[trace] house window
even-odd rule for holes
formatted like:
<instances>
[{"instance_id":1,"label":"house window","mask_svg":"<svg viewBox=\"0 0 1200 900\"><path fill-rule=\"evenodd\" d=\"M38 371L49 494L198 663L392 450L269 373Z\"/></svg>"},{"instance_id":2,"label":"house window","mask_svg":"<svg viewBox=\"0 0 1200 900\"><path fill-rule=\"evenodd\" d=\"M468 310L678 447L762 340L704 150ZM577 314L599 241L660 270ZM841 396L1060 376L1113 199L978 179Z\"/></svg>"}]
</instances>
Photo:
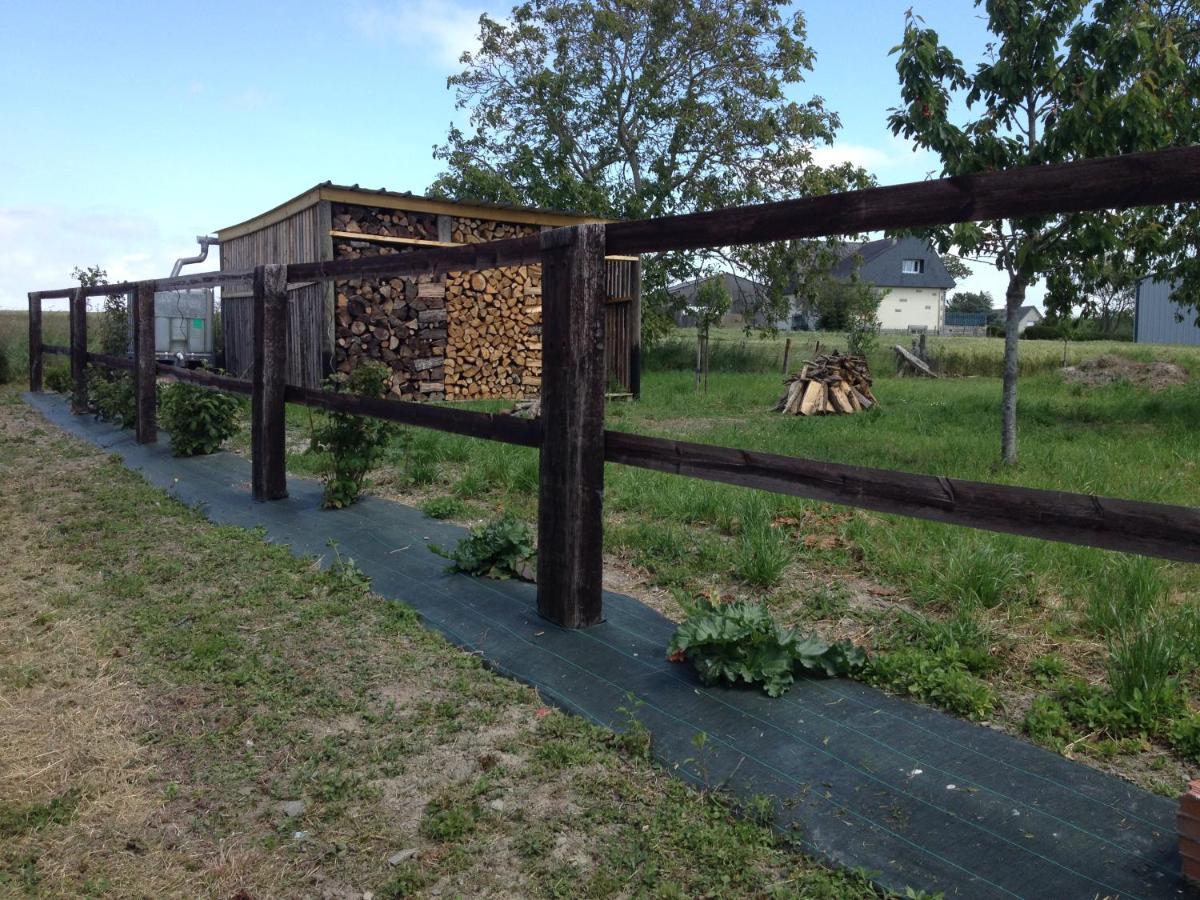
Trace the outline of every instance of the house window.
<instances>
[{"instance_id":1,"label":"house window","mask_svg":"<svg viewBox=\"0 0 1200 900\"><path fill-rule=\"evenodd\" d=\"M902 274L922 274L925 269L925 259L904 259L902 262Z\"/></svg>"}]
</instances>

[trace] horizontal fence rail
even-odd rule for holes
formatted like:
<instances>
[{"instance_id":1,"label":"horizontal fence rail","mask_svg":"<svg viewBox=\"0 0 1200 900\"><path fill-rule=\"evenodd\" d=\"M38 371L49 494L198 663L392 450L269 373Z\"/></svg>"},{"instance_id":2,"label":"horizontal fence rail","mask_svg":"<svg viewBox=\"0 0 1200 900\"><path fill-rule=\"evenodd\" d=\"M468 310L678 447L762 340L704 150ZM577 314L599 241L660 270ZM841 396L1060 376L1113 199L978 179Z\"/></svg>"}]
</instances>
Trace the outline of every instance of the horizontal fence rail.
<instances>
[{"instance_id":1,"label":"horizontal fence rail","mask_svg":"<svg viewBox=\"0 0 1200 900\"><path fill-rule=\"evenodd\" d=\"M849 506L1030 537L1191 562L1200 562L1200 509L1001 484L967 481L939 476L857 466L617 432L606 431L606 459L612 462Z\"/></svg>"},{"instance_id":2,"label":"horizontal fence rail","mask_svg":"<svg viewBox=\"0 0 1200 900\"><path fill-rule=\"evenodd\" d=\"M606 226L608 253L623 254L684 250L882 230L922 227L992 219L1017 218L1200 200L1200 146L1115 157L960 176L765 204L637 221L615 222Z\"/></svg>"},{"instance_id":3,"label":"horizontal fence rail","mask_svg":"<svg viewBox=\"0 0 1200 900\"><path fill-rule=\"evenodd\" d=\"M608 462L820 501L998 532L1195 563L1200 561L1200 509L1182 506L1000 484L844 464L609 430L604 432L604 459ZM286 386L286 401L331 412L354 414L520 446L539 447L542 443L541 422L502 414ZM159 374L202 386L247 395L252 391L250 381L159 363ZM131 359L89 353L89 362L125 369L135 368Z\"/></svg>"},{"instance_id":4,"label":"horizontal fence rail","mask_svg":"<svg viewBox=\"0 0 1200 900\"><path fill-rule=\"evenodd\" d=\"M601 621L600 596L603 464L607 462L961 526L1195 563L1200 562L1200 509L871 468L603 430L603 393L603 270L605 256L677 251L1004 218L1020 218L1200 200L1200 146L972 175L650 220L565 227L519 238L354 259L260 266L253 270L198 273L164 279L30 292L30 390L41 390L43 354L71 356L73 410L86 410L85 363L134 371L139 396L137 440L154 441L153 386L158 376L252 397L254 499L273 500L286 496L284 402L540 449L538 611L560 624L579 627ZM540 420L423 403L372 398L285 385L287 286L337 278L421 276L537 263L543 265L544 367ZM153 315L153 292L198 287L252 288L255 317L255 375L252 381L156 362L147 328ZM137 340L133 359L87 352L86 297L131 293ZM42 344L41 301L70 298L71 346Z\"/></svg>"}]
</instances>

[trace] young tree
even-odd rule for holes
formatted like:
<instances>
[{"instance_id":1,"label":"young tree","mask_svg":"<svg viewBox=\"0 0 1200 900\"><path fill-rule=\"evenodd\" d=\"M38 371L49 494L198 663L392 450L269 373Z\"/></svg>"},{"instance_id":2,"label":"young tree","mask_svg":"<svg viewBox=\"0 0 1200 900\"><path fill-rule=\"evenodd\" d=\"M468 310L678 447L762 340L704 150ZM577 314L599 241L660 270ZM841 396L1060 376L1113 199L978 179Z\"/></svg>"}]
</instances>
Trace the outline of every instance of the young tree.
<instances>
[{"instance_id":1,"label":"young tree","mask_svg":"<svg viewBox=\"0 0 1200 900\"><path fill-rule=\"evenodd\" d=\"M977 313L990 313L995 302L991 294L985 291L959 291L951 295L947 302L946 308L948 312Z\"/></svg>"},{"instance_id":2,"label":"young tree","mask_svg":"<svg viewBox=\"0 0 1200 900\"><path fill-rule=\"evenodd\" d=\"M100 320L99 341L101 352L111 355L123 355L128 352L131 340L131 327L127 299L122 293L105 296L103 314ZM83 267L73 267L71 278L79 282L81 286L88 287L109 284L107 272L98 265Z\"/></svg>"},{"instance_id":3,"label":"young tree","mask_svg":"<svg viewBox=\"0 0 1200 900\"><path fill-rule=\"evenodd\" d=\"M995 36L984 61L970 73L923 20L909 14L902 42L895 50L903 105L890 111L890 128L939 154L946 175L1067 161L1133 150L1154 149L1190 140L1176 125L1192 115L1185 93L1175 89L1184 73L1174 25L1163 18L1161 5L1137 0L975 0L986 11L989 31ZM1106 213L970 223L934 231L940 246L993 257L1007 275L1001 454L1005 463L1017 462L1018 315L1029 287L1045 275L1069 269L1134 239L1134 218L1129 214ZM964 125L951 122L954 100L962 99L972 116Z\"/></svg>"},{"instance_id":4,"label":"young tree","mask_svg":"<svg viewBox=\"0 0 1200 900\"><path fill-rule=\"evenodd\" d=\"M529 204L615 217L639 218L822 193L869 183L863 170L847 164L823 170L812 163L812 147L832 140L840 122L819 97L800 103L787 98L783 87L800 83L814 61L800 12L785 12L786 0L530 0L515 7L506 23L481 15L479 52L463 54L464 71L448 79L459 109L469 110L469 129L453 128L434 154L447 165L429 191L454 198ZM669 327L672 304L666 285L698 276L706 261L694 254L651 255L645 260L643 321L649 339ZM779 260L768 247L733 254L737 263L766 283ZM767 291L764 300L781 307L772 318L784 315L782 291Z\"/></svg>"}]
</instances>

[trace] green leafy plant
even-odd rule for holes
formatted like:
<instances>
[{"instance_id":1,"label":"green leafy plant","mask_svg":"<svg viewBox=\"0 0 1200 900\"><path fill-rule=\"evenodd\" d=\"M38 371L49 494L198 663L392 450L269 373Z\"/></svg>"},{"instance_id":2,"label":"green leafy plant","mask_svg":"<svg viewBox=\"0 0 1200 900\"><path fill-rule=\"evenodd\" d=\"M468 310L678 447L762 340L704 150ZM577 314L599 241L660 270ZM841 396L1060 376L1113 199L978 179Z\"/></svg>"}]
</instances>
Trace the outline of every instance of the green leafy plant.
<instances>
[{"instance_id":1,"label":"green leafy plant","mask_svg":"<svg viewBox=\"0 0 1200 900\"><path fill-rule=\"evenodd\" d=\"M508 512L488 522L472 528L466 538L462 539L452 551L447 552L436 546L430 548L453 561L450 571L495 578L531 578L533 573L534 537L530 526Z\"/></svg>"},{"instance_id":2,"label":"green leafy plant","mask_svg":"<svg viewBox=\"0 0 1200 900\"><path fill-rule=\"evenodd\" d=\"M160 423L170 436L172 452L174 456L188 456L212 453L219 449L224 440L236 433L238 412L241 405L235 397L225 393L177 381L162 388L160 400Z\"/></svg>"},{"instance_id":3,"label":"green leafy plant","mask_svg":"<svg viewBox=\"0 0 1200 900\"><path fill-rule=\"evenodd\" d=\"M813 634L802 637L794 630L778 625L764 604L746 601L724 604L703 600L688 609L688 617L677 629L669 645L669 658L673 661L690 660L703 682L758 685L770 696L778 697L793 684L796 668L807 674L833 677L847 675L861 670L866 660L864 651L845 641L830 643Z\"/></svg>"},{"instance_id":4,"label":"green leafy plant","mask_svg":"<svg viewBox=\"0 0 1200 900\"><path fill-rule=\"evenodd\" d=\"M866 671L866 680L898 693L911 695L971 719L982 720L989 716L995 704L995 697L987 683L971 673L961 659L921 648L910 647L874 656Z\"/></svg>"},{"instance_id":5,"label":"green leafy plant","mask_svg":"<svg viewBox=\"0 0 1200 900\"><path fill-rule=\"evenodd\" d=\"M422 504L421 509L426 516L436 519L450 519L460 516L466 512L466 506L460 498L449 496L441 496L429 499Z\"/></svg>"},{"instance_id":6,"label":"green leafy plant","mask_svg":"<svg viewBox=\"0 0 1200 900\"><path fill-rule=\"evenodd\" d=\"M0 344L0 384L6 384L10 382L13 376L9 349L5 344Z\"/></svg>"},{"instance_id":7,"label":"green leafy plant","mask_svg":"<svg viewBox=\"0 0 1200 900\"><path fill-rule=\"evenodd\" d=\"M367 474L377 465L388 440L394 429L386 422L347 413L334 412L328 415L322 424L313 427L312 447L327 456L320 470L324 488L322 504L324 508L344 508L354 503L362 493ZM388 389L390 370L384 365L370 361L361 361L346 378L332 382L335 388L362 396L378 398L384 396Z\"/></svg>"},{"instance_id":8,"label":"green leafy plant","mask_svg":"<svg viewBox=\"0 0 1200 900\"><path fill-rule=\"evenodd\" d=\"M1193 712L1177 719L1170 725L1169 736L1171 743L1180 754L1194 762L1200 762L1200 713Z\"/></svg>"},{"instance_id":9,"label":"green leafy plant","mask_svg":"<svg viewBox=\"0 0 1200 900\"><path fill-rule=\"evenodd\" d=\"M72 389L71 373L66 366L55 366L45 369L43 377L43 384L46 389L64 395L69 394Z\"/></svg>"},{"instance_id":10,"label":"green leafy plant","mask_svg":"<svg viewBox=\"0 0 1200 900\"><path fill-rule=\"evenodd\" d=\"M136 414L136 406L134 381L130 373L90 367L87 372L89 405L100 419L111 422L123 428L128 428L134 425Z\"/></svg>"},{"instance_id":11,"label":"green leafy plant","mask_svg":"<svg viewBox=\"0 0 1200 900\"><path fill-rule=\"evenodd\" d=\"M341 588L351 592L362 593L369 592L371 583L370 579L358 566L355 560L351 557L344 557L340 552L339 545L336 540L330 539L327 544L331 548L332 558L328 573L334 583Z\"/></svg>"}]
</instances>

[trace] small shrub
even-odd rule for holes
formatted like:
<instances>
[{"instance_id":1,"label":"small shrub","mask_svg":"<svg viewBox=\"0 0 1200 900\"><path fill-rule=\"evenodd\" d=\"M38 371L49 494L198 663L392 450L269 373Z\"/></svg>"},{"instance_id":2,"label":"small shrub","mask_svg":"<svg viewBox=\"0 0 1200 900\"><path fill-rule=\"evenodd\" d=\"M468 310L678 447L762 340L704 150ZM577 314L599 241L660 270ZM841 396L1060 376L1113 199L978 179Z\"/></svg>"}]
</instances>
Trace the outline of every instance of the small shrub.
<instances>
[{"instance_id":1,"label":"small shrub","mask_svg":"<svg viewBox=\"0 0 1200 900\"><path fill-rule=\"evenodd\" d=\"M69 369L64 366L56 366L44 370L43 379L43 385L47 390L66 395L71 393L73 385Z\"/></svg>"},{"instance_id":2,"label":"small shrub","mask_svg":"<svg viewBox=\"0 0 1200 900\"><path fill-rule=\"evenodd\" d=\"M863 650L845 641L830 644L814 634L801 638L794 630L778 626L764 604L743 601L729 604L716 604L703 600L688 610L688 617L677 629L669 645L669 658L673 661L690 660L704 684L718 683L758 685L771 697L780 696L792 684L797 667L804 673L833 677L851 674L862 669L866 658Z\"/></svg>"},{"instance_id":3,"label":"small shrub","mask_svg":"<svg viewBox=\"0 0 1200 900\"><path fill-rule=\"evenodd\" d=\"M1172 723L1169 730L1169 740L1178 753L1193 763L1200 763L1200 713L1191 713L1178 718Z\"/></svg>"},{"instance_id":4,"label":"small shrub","mask_svg":"<svg viewBox=\"0 0 1200 900\"><path fill-rule=\"evenodd\" d=\"M176 456L188 456L212 453L219 449L222 443L237 432L237 416L241 405L237 398L225 393L182 382L176 382L166 386L161 393L159 418L162 426L170 436L172 453Z\"/></svg>"},{"instance_id":5,"label":"small shrub","mask_svg":"<svg viewBox=\"0 0 1200 900\"><path fill-rule=\"evenodd\" d=\"M7 346L0 344L0 385L6 384L13 380L13 368L10 357L10 352Z\"/></svg>"},{"instance_id":6,"label":"small shrub","mask_svg":"<svg viewBox=\"0 0 1200 900\"><path fill-rule=\"evenodd\" d=\"M529 577L533 571L534 537L529 525L510 514L505 514L489 522L471 529L467 536L449 554L437 547L431 548L452 560L451 571L494 578Z\"/></svg>"},{"instance_id":7,"label":"small shrub","mask_svg":"<svg viewBox=\"0 0 1200 900\"><path fill-rule=\"evenodd\" d=\"M328 455L320 470L324 488L322 507L327 508L343 508L354 503L361 494L368 472L376 466L394 429L387 423L367 417L335 412L328 415L323 423L313 428L312 447ZM370 361L361 361L344 380L334 382L335 388L363 396L379 398L387 393L390 371L386 366Z\"/></svg>"},{"instance_id":8,"label":"small shrub","mask_svg":"<svg viewBox=\"0 0 1200 900\"><path fill-rule=\"evenodd\" d=\"M89 404L99 418L112 423L122 428L128 428L134 425L136 417L136 405L134 379L129 372L110 371L93 367L88 370L88 390Z\"/></svg>"},{"instance_id":9,"label":"small shrub","mask_svg":"<svg viewBox=\"0 0 1200 900\"><path fill-rule=\"evenodd\" d=\"M430 498L422 504L421 509L426 516L436 519L450 519L459 517L465 513L466 507L460 498L448 496Z\"/></svg>"}]
</instances>

